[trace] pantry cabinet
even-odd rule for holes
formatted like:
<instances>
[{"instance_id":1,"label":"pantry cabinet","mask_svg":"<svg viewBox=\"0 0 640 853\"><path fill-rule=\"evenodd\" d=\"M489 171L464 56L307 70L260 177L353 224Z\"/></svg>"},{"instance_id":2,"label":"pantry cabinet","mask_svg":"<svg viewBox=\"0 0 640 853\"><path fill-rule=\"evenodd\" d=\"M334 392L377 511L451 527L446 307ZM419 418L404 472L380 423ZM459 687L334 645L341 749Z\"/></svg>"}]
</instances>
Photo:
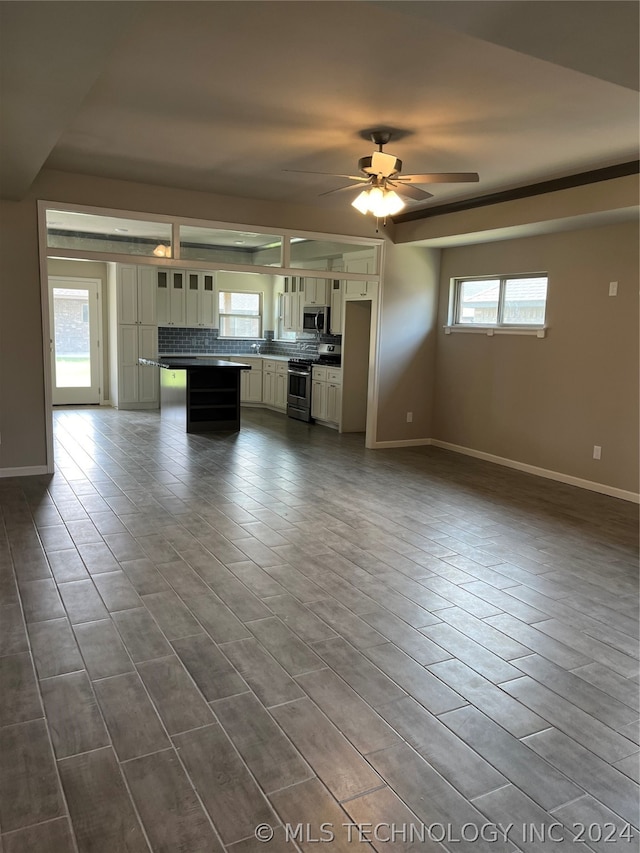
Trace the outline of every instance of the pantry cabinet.
<instances>
[{"instance_id":1,"label":"pantry cabinet","mask_svg":"<svg viewBox=\"0 0 640 853\"><path fill-rule=\"evenodd\" d=\"M158 368L139 364L138 358L157 359L157 326L143 326L121 325L118 332L118 347L119 361L118 368L117 397L115 403L112 396L112 403L118 408L124 409L145 408L158 408Z\"/></svg>"},{"instance_id":2,"label":"pantry cabinet","mask_svg":"<svg viewBox=\"0 0 640 853\"><path fill-rule=\"evenodd\" d=\"M108 273L110 358L109 367L110 401L115 408L130 409L157 408L159 404L158 368L139 364L138 358L157 359L156 286L155 272L152 267L119 264L110 264Z\"/></svg>"},{"instance_id":3,"label":"pantry cabinet","mask_svg":"<svg viewBox=\"0 0 640 853\"><path fill-rule=\"evenodd\" d=\"M115 292L115 311L118 323L136 325L153 325L157 324L156 311L156 293L154 271L151 267L118 264L116 272Z\"/></svg>"}]
</instances>

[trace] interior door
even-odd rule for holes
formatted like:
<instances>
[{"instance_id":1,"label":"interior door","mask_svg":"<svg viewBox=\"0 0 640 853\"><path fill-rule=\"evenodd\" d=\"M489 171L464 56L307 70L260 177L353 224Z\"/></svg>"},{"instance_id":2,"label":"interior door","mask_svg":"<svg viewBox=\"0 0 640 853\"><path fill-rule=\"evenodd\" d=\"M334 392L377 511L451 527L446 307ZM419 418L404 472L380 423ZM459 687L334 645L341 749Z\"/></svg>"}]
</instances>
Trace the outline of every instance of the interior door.
<instances>
[{"instance_id":1,"label":"interior door","mask_svg":"<svg viewBox=\"0 0 640 853\"><path fill-rule=\"evenodd\" d=\"M100 334L99 319L100 281L96 279L66 279L59 277L49 277L50 336L52 373L52 401L54 405L87 404L98 404L100 400Z\"/></svg>"}]
</instances>

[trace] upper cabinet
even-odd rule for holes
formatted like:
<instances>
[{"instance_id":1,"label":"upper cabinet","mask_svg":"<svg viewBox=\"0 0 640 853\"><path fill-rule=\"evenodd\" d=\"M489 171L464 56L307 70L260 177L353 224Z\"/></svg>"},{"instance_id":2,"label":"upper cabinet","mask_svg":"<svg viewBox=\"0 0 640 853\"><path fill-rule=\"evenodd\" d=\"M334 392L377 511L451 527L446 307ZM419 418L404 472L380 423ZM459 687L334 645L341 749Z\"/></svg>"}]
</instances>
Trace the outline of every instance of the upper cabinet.
<instances>
[{"instance_id":1,"label":"upper cabinet","mask_svg":"<svg viewBox=\"0 0 640 853\"><path fill-rule=\"evenodd\" d=\"M283 329L286 331L301 331L302 327L302 314L304 306L304 280L296 276L285 277L283 299L284 303L283 312Z\"/></svg>"},{"instance_id":2,"label":"upper cabinet","mask_svg":"<svg viewBox=\"0 0 640 853\"><path fill-rule=\"evenodd\" d=\"M304 306L325 306L329 305L329 300L328 296L329 290L329 281L325 279L311 278L305 278L300 280L303 284L303 295Z\"/></svg>"},{"instance_id":3,"label":"upper cabinet","mask_svg":"<svg viewBox=\"0 0 640 853\"><path fill-rule=\"evenodd\" d=\"M156 325L156 292L155 271L150 267L127 265L118 265L117 272L117 302L118 323L130 325Z\"/></svg>"},{"instance_id":4,"label":"upper cabinet","mask_svg":"<svg viewBox=\"0 0 640 853\"><path fill-rule=\"evenodd\" d=\"M189 270L186 274L186 325L190 327L200 327L213 328L215 324L215 273Z\"/></svg>"},{"instance_id":5,"label":"upper cabinet","mask_svg":"<svg viewBox=\"0 0 640 853\"><path fill-rule=\"evenodd\" d=\"M157 269L157 321L159 326L186 326L186 274L185 270L163 269Z\"/></svg>"},{"instance_id":6,"label":"upper cabinet","mask_svg":"<svg viewBox=\"0 0 640 853\"><path fill-rule=\"evenodd\" d=\"M329 282L330 292L330 325L329 332L333 335L342 335L343 299L343 282L339 280L333 280Z\"/></svg>"},{"instance_id":7,"label":"upper cabinet","mask_svg":"<svg viewBox=\"0 0 640 853\"><path fill-rule=\"evenodd\" d=\"M375 271L375 255L373 250L366 250L366 251L350 253L344 255L344 265L345 281L344 296L367 296L376 284L365 281L349 280L346 274L350 273L373 274Z\"/></svg>"},{"instance_id":8,"label":"upper cabinet","mask_svg":"<svg viewBox=\"0 0 640 853\"><path fill-rule=\"evenodd\" d=\"M157 289L157 321L159 326L165 326L215 328L215 273L197 270L180 270L160 268L154 271Z\"/></svg>"}]
</instances>

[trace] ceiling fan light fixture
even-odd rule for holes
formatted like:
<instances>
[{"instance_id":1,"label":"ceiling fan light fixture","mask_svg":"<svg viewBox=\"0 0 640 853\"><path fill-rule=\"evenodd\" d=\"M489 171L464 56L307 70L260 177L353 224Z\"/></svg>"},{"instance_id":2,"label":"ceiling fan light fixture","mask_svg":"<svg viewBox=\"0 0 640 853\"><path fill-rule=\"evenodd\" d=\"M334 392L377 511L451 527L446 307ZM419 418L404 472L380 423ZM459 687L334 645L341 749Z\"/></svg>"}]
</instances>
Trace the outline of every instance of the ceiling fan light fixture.
<instances>
[{"instance_id":1,"label":"ceiling fan light fixture","mask_svg":"<svg viewBox=\"0 0 640 853\"><path fill-rule=\"evenodd\" d=\"M384 192L381 188L374 186L369 191L369 211L377 218L383 218L385 215L385 211L386 207L384 201Z\"/></svg>"},{"instance_id":2,"label":"ceiling fan light fixture","mask_svg":"<svg viewBox=\"0 0 640 853\"><path fill-rule=\"evenodd\" d=\"M365 216L369 211L369 191L364 189L352 202L352 206Z\"/></svg>"},{"instance_id":3,"label":"ceiling fan light fixture","mask_svg":"<svg viewBox=\"0 0 640 853\"><path fill-rule=\"evenodd\" d=\"M171 246L167 246L163 244L158 244L153 251L153 255L157 257L162 257L171 258L172 255L171 250Z\"/></svg>"},{"instance_id":4,"label":"ceiling fan light fixture","mask_svg":"<svg viewBox=\"0 0 640 853\"><path fill-rule=\"evenodd\" d=\"M384 202L386 206L386 215L394 215L400 211L405 207L405 203L395 191L391 190L386 192L384 198Z\"/></svg>"},{"instance_id":5,"label":"ceiling fan light fixture","mask_svg":"<svg viewBox=\"0 0 640 853\"><path fill-rule=\"evenodd\" d=\"M383 189L375 186L367 190L362 191L351 204L363 215L371 213L377 218L382 219L397 213L405 207L405 204L400 197L395 191Z\"/></svg>"}]
</instances>

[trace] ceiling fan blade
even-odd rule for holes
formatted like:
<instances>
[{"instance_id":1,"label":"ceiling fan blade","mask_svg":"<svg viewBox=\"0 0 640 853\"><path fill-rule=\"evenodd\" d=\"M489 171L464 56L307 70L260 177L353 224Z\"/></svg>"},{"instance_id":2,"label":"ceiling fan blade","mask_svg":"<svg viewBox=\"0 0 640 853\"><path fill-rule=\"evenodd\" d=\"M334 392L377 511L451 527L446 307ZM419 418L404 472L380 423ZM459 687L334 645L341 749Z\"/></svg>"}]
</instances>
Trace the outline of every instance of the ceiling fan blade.
<instances>
[{"instance_id":1,"label":"ceiling fan blade","mask_svg":"<svg viewBox=\"0 0 640 853\"><path fill-rule=\"evenodd\" d=\"M394 179L407 183L415 184L430 183L445 183L468 182L475 182L479 181L479 177L478 173L472 172L458 172L454 173L431 173L407 175L400 175Z\"/></svg>"},{"instance_id":2,"label":"ceiling fan blade","mask_svg":"<svg viewBox=\"0 0 640 853\"><path fill-rule=\"evenodd\" d=\"M356 181L364 182L370 179L362 176L333 173L291 169L285 169L281 171L300 173L314 175L319 175L335 177L339 177Z\"/></svg>"},{"instance_id":3,"label":"ceiling fan blade","mask_svg":"<svg viewBox=\"0 0 640 853\"><path fill-rule=\"evenodd\" d=\"M405 184L395 181L387 181L387 186L391 187L401 195L405 195L416 200L424 200L433 197L433 194L406 183Z\"/></svg>"},{"instance_id":4,"label":"ceiling fan blade","mask_svg":"<svg viewBox=\"0 0 640 853\"><path fill-rule=\"evenodd\" d=\"M362 191L363 187L362 183L356 183L347 185L318 194L321 196L324 196L335 193L350 190L358 190ZM370 183L366 180L365 178L365 183Z\"/></svg>"}]
</instances>

